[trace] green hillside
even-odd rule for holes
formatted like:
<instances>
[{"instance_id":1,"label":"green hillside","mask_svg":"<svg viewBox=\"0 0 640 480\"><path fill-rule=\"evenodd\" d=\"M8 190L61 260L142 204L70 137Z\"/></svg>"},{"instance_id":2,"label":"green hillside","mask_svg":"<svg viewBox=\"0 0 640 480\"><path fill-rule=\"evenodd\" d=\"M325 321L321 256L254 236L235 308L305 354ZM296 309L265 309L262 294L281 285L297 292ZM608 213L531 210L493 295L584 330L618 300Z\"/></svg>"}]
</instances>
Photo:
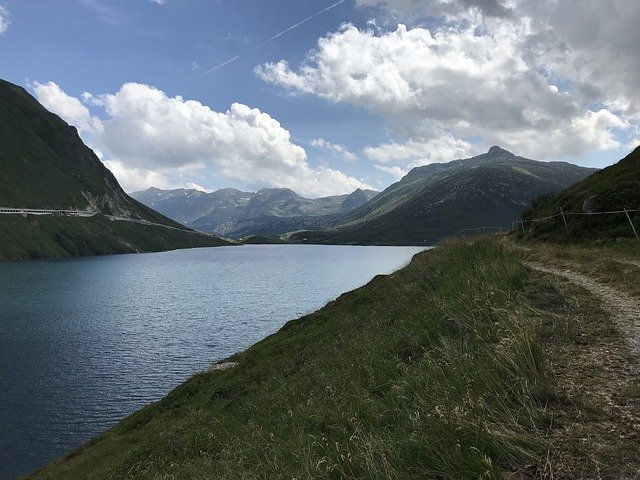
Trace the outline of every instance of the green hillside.
<instances>
[{"instance_id":1,"label":"green hillside","mask_svg":"<svg viewBox=\"0 0 640 480\"><path fill-rule=\"evenodd\" d=\"M488 153L468 159L416 168L401 180L359 208L347 215L341 225L327 230L297 232L289 237L293 242L361 244L420 245L435 244L443 238L457 234L466 229L485 226L510 228L512 224L531 203L533 199L541 195L561 190L590 174L595 170L560 162L539 162L520 157L498 147L492 147Z\"/></svg>"},{"instance_id":2,"label":"green hillside","mask_svg":"<svg viewBox=\"0 0 640 480\"><path fill-rule=\"evenodd\" d=\"M587 293L527 270L519 253L491 239L457 240L416 256L408 267L389 276L378 276L364 287L345 294L316 312L288 323L277 333L225 360L224 367L197 374L160 401L132 415L113 428L33 475L34 479L278 479L282 478L365 479L444 479L596 478L601 468L609 474L603 478L632 478L640 463L633 427L625 417L613 415L597 394L604 383L632 409L640 407L635 378L602 364L604 356L592 353L610 349L620 339L607 316ZM608 379L618 372L622 378ZM616 347L622 356L625 347Z\"/></svg>"},{"instance_id":3,"label":"green hillside","mask_svg":"<svg viewBox=\"0 0 640 480\"><path fill-rule=\"evenodd\" d=\"M0 215L0 260L51 258L60 258L76 256L115 254L170 250L178 248L188 248L230 245L229 242L216 237L204 235L198 232L164 227L156 225L143 225L131 222L111 220L102 215L86 218L76 218L45 216L31 216L27 218L13 215Z\"/></svg>"},{"instance_id":4,"label":"green hillside","mask_svg":"<svg viewBox=\"0 0 640 480\"><path fill-rule=\"evenodd\" d=\"M0 259L29 258L158 250L199 246L215 246L227 243L211 236L199 235L197 241L191 230L129 197L122 189L113 175L102 163L91 149L84 145L75 129L47 110L22 87L0 80L0 207L43 209L82 210L134 220L142 220L179 229L173 230L162 227L158 230L132 222L126 226L99 218L90 219L41 217L25 219L14 215L0 215ZM151 230L163 233L157 238L150 234Z\"/></svg>"},{"instance_id":5,"label":"green hillside","mask_svg":"<svg viewBox=\"0 0 640 480\"><path fill-rule=\"evenodd\" d=\"M611 214L600 214L606 212L640 209L640 148L638 148L619 162L596 173L560 193L538 199L528 211L523 214L526 230L526 236L541 239L568 242L587 240L614 238L634 238L634 233L625 213ZM630 212L630 217L640 235L640 212ZM561 207L565 213L566 229L563 218L559 214ZM548 220L534 221L533 220L554 216ZM593 215L582 215L589 212Z\"/></svg>"}]
</instances>

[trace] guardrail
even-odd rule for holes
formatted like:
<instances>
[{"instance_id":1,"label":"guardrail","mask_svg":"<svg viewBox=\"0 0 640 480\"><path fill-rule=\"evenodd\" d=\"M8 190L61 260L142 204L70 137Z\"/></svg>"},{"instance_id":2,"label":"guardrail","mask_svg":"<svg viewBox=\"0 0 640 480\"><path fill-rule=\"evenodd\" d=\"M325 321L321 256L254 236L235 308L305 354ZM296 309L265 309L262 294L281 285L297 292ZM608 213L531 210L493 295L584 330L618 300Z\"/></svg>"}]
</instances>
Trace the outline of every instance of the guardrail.
<instances>
[{"instance_id":1,"label":"guardrail","mask_svg":"<svg viewBox=\"0 0 640 480\"><path fill-rule=\"evenodd\" d=\"M31 215L56 215L69 216L86 217L93 216L97 213L83 210L66 210L44 209L11 208L5 207L0 207L0 214L8 214Z\"/></svg>"}]
</instances>

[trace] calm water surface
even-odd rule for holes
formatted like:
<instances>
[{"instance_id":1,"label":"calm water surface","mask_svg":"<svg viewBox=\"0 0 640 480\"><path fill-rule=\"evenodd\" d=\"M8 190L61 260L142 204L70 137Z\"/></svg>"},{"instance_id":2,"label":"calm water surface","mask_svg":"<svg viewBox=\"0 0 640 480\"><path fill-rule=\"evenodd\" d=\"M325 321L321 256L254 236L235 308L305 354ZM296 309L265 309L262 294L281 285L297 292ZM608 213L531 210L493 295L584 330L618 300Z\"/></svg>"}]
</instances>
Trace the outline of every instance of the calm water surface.
<instances>
[{"instance_id":1,"label":"calm water surface","mask_svg":"<svg viewBox=\"0 0 640 480\"><path fill-rule=\"evenodd\" d=\"M0 479L10 479L29 472L86 441L134 411L159 398L194 373L278 330L286 321L311 312L342 293L365 283L377 274L392 272L405 264L421 248L397 247L288 246L246 246L188 250L153 254L94 257L68 260L0 263Z\"/></svg>"}]
</instances>

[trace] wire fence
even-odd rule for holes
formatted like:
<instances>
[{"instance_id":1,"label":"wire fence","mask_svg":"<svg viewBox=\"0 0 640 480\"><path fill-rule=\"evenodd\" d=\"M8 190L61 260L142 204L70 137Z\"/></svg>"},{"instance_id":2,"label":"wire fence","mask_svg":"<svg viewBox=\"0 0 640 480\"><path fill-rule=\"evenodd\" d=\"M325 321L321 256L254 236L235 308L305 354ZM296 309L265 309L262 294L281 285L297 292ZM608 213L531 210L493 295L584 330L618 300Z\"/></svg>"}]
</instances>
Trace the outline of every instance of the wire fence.
<instances>
[{"instance_id":1,"label":"wire fence","mask_svg":"<svg viewBox=\"0 0 640 480\"><path fill-rule=\"evenodd\" d=\"M475 233L486 233L496 231L501 233L512 232L519 230L526 234L525 223L532 224L547 221L561 217L563 220L564 228L569 229L569 222L566 217L577 216L623 215L625 215L637 240L640 239L639 233L630 215L632 213L640 212L640 209L627 209L604 212L566 212L561 207L559 213L549 216L526 220L522 219L513 221L511 227L497 226L484 226L473 228L468 228L455 233L452 237L457 237L464 234Z\"/></svg>"},{"instance_id":2,"label":"wire fence","mask_svg":"<svg viewBox=\"0 0 640 480\"><path fill-rule=\"evenodd\" d=\"M464 233L473 232L482 232L483 234L492 231L499 231L500 233L505 232L512 230L512 228L508 227L481 226L483 227L472 228L468 228L460 231L454 234L453 237L459 236Z\"/></svg>"},{"instance_id":3,"label":"wire fence","mask_svg":"<svg viewBox=\"0 0 640 480\"><path fill-rule=\"evenodd\" d=\"M640 209L627 209L603 212L566 212L560 207L559 213L550 216L531 219L526 220L522 219L513 222L511 230L521 229L524 234L525 232L525 223L530 223L530 224L547 221L561 217L562 218L565 230L569 228L568 217L575 216L589 216L612 215L625 215L636 238L636 239L640 239L637 229L630 215L632 213L640 212Z\"/></svg>"}]
</instances>

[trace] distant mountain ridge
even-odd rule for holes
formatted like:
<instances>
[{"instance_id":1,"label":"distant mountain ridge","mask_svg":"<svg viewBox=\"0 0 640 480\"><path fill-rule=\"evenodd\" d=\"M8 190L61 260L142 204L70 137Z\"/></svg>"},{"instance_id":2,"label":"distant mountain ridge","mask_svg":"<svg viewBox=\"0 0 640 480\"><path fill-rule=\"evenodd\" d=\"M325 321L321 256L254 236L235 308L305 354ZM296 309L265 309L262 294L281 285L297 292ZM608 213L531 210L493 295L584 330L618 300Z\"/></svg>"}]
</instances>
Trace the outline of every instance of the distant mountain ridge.
<instances>
[{"instance_id":1,"label":"distant mountain ridge","mask_svg":"<svg viewBox=\"0 0 640 480\"><path fill-rule=\"evenodd\" d=\"M323 230L296 232L287 237L289 241L309 243L420 245L437 243L442 238L453 235L467 228L484 226L509 227L531 203L538 196L560 191L596 171L564 162L542 162L520 157L495 145L486 153L472 158L414 168L406 176L360 207L347 214L339 225Z\"/></svg>"},{"instance_id":2,"label":"distant mountain ridge","mask_svg":"<svg viewBox=\"0 0 640 480\"><path fill-rule=\"evenodd\" d=\"M114 176L81 140L76 129L46 109L22 87L0 80L0 207L61 210L81 210L95 213L95 217L84 218L32 217L25 218L18 215L0 215L0 259L25 258L134 252L200 246L212 246L226 243L218 239L195 233L128 196L120 186ZM132 221L120 221L112 218L128 219Z\"/></svg>"},{"instance_id":3,"label":"distant mountain ridge","mask_svg":"<svg viewBox=\"0 0 640 480\"><path fill-rule=\"evenodd\" d=\"M339 222L343 215L362 205L376 196L379 192L358 189L350 194L325 197L314 199L305 198L287 188L262 189L254 193L241 191L234 189L224 189L209 193L191 189L163 190L153 187L144 191L135 192L130 195L146 205L191 228L232 238L237 238L249 235L277 235L300 229L311 228L323 228Z\"/></svg>"}]
</instances>

